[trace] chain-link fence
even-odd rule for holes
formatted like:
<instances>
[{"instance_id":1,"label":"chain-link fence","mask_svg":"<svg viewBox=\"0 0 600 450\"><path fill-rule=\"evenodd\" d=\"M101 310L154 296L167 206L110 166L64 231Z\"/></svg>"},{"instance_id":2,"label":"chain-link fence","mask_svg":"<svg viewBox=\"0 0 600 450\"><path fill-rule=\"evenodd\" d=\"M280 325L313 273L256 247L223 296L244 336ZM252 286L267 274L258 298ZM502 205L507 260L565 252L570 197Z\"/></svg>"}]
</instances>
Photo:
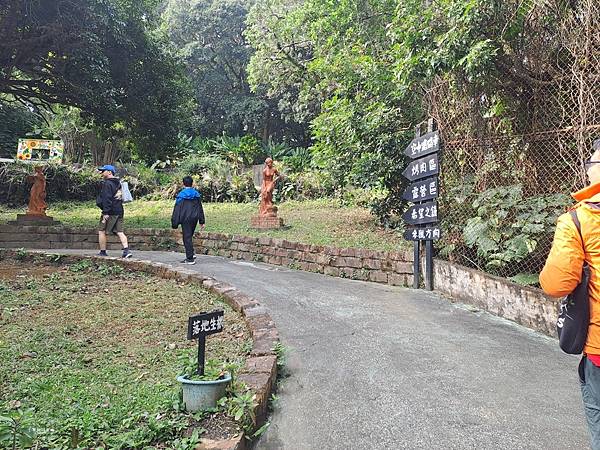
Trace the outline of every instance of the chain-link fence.
<instances>
[{"instance_id":1,"label":"chain-link fence","mask_svg":"<svg viewBox=\"0 0 600 450\"><path fill-rule=\"evenodd\" d=\"M592 142L600 136L600 5L596 0L571 1L571 7L554 14L560 19L550 27L547 22L548 8L559 8L561 1L539 1L527 17L523 39L527 44L505 57L495 82L475 90L454 80L440 80L428 93L429 114L436 119L444 139L441 207L444 238L438 244L438 254L450 260L526 283L534 283L550 248L557 216L573 203L568 194L584 186L587 181L582 161L591 156Z\"/></svg>"}]
</instances>

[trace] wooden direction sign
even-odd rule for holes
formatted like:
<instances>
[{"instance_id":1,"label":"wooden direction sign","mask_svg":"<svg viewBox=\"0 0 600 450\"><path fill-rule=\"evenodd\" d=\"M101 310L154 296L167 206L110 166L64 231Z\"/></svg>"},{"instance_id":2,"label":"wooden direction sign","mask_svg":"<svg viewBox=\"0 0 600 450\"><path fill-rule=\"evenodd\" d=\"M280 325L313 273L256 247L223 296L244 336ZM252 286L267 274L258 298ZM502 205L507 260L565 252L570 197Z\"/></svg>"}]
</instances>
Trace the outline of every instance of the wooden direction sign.
<instances>
[{"instance_id":1,"label":"wooden direction sign","mask_svg":"<svg viewBox=\"0 0 600 450\"><path fill-rule=\"evenodd\" d=\"M418 158L432 153L440 151L440 138L438 130L430 132L422 136L415 138L408 146L405 150L404 154L412 159Z\"/></svg>"},{"instance_id":2,"label":"wooden direction sign","mask_svg":"<svg viewBox=\"0 0 600 450\"><path fill-rule=\"evenodd\" d=\"M432 223L436 223L438 220L438 209L437 202L430 202L428 203L423 203L411 206L403 215L403 218L407 224L412 225L419 225Z\"/></svg>"},{"instance_id":3,"label":"wooden direction sign","mask_svg":"<svg viewBox=\"0 0 600 450\"><path fill-rule=\"evenodd\" d=\"M432 240L439 240L441 236L441 231L439 227L435 226L436 227L413 228L405 230L404 234L404 238L409 241Z\"/></svg>"},{"instance_id":4,"label":"wooden direction sign","mask_svg":"<svg viewBox=\"0 0 600 450\"><path fill-rule=\"evenodd\" d=\"M434 199L439 196L438 179L435 177L416 182L408 186L403 193L403 199L413 203L423 201Z\"/></svg>"},{"instance_id":5,"label":"wooden direction sign","mask_svg":"<svg viewBox=\"0 0 600 450\"><path fill-rule=\"evenodd\" d=\"M439 173L439 162L437 153L412 161L403 172L403 176L411 181L419 180L420 179L430 177Z\"/></svg>"}]
</instances>

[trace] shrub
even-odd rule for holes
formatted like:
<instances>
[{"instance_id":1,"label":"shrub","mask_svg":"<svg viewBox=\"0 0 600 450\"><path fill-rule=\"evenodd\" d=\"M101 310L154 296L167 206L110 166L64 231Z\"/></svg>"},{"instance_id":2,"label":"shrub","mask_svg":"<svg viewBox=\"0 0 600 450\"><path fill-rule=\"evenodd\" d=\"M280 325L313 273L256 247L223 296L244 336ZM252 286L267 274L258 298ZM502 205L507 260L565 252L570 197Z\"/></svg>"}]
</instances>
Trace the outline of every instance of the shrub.
<instances>
[{"instance_id":1,"label":"shrub","mask_svg":"<svg viewBox=\"0 0 600 450\"><path fill-rule=\"evenodd\" d=\"M230 200L237 202L247 202L256 200L259 195L259 191L255 188L253 179L252 172L247 172L240 175L234 175L231 180L229 190L228 192Z\"/></svg>"},{"instance_id":2,"label":"shrub","mask_svg":"<svg viewBox=\"0 0 600 450\"><path fill-rule=\"evenodd\" d=\"M222 172L229 172L228 164L225 160L218 156L212 155L213 156L192 154L182 159L179 163L177 168L177 172L180 177L187 175L191 176L204 174L206 172L211 172L215 173Z\"/></svg>"},{"instance_id":3,"label":"shrub","mask_svg":"<svg viewBox=\"0 0 600 450\"><path fill-rule=\"evenodd\" d=\"M524 198L521 185L496 187L479 193L466 192L462 203L465 208L472 208L466 224L455 219L445 218L448 232L448 237L441 249L441 253L452 257L464 254L471 250L478 266L488 272L503 276L511 276L521 272L525 266L532 272L537 272L544 259L551 240L557 216L564 211L564 207L569 204L569 196L562 194L556 194Z\"/></svg>"}]
</instances>

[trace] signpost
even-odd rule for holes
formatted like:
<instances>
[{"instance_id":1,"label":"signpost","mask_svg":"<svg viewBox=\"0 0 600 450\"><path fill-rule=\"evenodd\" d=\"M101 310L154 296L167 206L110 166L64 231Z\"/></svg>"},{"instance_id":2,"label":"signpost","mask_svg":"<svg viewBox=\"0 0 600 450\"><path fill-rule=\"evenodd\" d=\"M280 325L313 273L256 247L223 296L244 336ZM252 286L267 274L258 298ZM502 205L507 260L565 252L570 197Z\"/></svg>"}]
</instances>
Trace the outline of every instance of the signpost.
<instances>
[{"instance_id":1,"label":"signpost","mask_svg":"<svg viewBox=\"0 0 600 450\"><path fill-rule=\"evenodd\" d=\"M405 230L404 234L404 238L409 241L432 240L439 240L441 236L441 231L439 227L435 226L434 227L430 227L416 228Z\"/></svg>"},{"instance_id":2,"label":"signpost","mask_svg":"<svg viewBox=\"0 0 600 450\"><path fill-rule=\"evenodd\" d=\"M434 177L416 182L408 186L403 193L403 199L414 203L434 199L438 197L438 181L437 177Z\"/></svg>"},{"instance_id":3,"label":"signpost","mask_svg":"<svg viewBox=\"0 0 600 450\"><path fill-rule=\"evenodd\" d=\"M440 141L439 132L437 131L431 131L424 135L415 137L405 150L405 155L413 159L432 153L437 153L440 149Z\"/></svg>"},{"instance_id":4,"label":"signpost","mask_svg":"<svg viewBox=\"0 0 600 450\"><path fill-rule=\"evenodd\" d=\"M205 358L205 344L206 336L224 331L223 330L224 310L216 310L207 314L203 312L197 315L188 317L188 325L187 340L198 339L198 375L203 376L204 374Z\"/></svg>"},{"instance_id":5,"label":"signpost","mask_svg":"<svg viewBox=\"0 0 600 450\"><path fill-rule=\"evenodd\" d=\"M420 242L425 241L426 258L425 263L425 286L427 290L433 290L433 241L441 238L441 229L435 225L439 222L437 198L439 194L439 183L437 175L440 173L439 154L441 147L441 139L438 131L434 129L434 120L429 118L427 133L421 136L421 125L417 126L415 133L415 137L405 150L404 154L413 160L409 164L403 172L403 176L412 182L403 193L403 199L415 204L404 213L403 218L407 225L415 226L407 228L403 235L405 239L414 242L414 280L413 285L415 289L419 288L420 278Z\"/></svg>"},{"instance_id":6,"label":"signpost","mask_svg":"<svg viewBox=\"0 0 600 450\"><path fill-rule=\"evenodd\" d=\"M407 224L414 225L421 225L430 223L434 223L438 222L438 211L437 202L431 202L429 203L422 203L411 206L403 215L403 218Z\"/></svg>"},{"instance_id":7,"label":"signpost","mask_svg":"<svg viewBox=\"0 0 600 450\"><path fill-rule=\"evenodd\" d=\"M411 181L439 174L439 167L438 154L433 154L416 160L410 163L408 167L403 171L403 176Z\"/></svg>"}]
</instances>

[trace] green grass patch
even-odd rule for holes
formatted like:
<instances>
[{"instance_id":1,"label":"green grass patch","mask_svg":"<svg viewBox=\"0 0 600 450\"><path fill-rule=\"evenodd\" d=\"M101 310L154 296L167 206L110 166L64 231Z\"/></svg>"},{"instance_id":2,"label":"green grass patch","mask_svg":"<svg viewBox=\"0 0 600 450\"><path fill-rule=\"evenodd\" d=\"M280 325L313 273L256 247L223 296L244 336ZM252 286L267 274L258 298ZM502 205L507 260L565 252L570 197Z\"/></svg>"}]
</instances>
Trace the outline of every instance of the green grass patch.
<instances>
[{"instance_id":1,"label":"green grass patch","mask_svg":"<svg viewBox=\"0 0 600 450\"><path fill-rule=\"evenodd\" d=\"M46 263L39 256L36 261L0 260L0 417L20 416L21 428L34 430L36 448L64 449L69 448L193 448L193 439L185 436L185 430L199 418L182 412L176 375L180 372L182 358L195 351L195 343L186 340L187 318L193 313L220 308L225 310L225 331L207 339L207 358L242 362L251 345L249 333L241 317L216 297L199 287L128 271L117 266L99 265L86 260L67 266Z\"/></svg>"},{"instance_id":2,"label":"green grass patch","mask_svg":"<svg viewBox=\"0 0 600 450\"><path fill-rule=\"evenodd\" d=\"M377 226L373 217L367 208L341 206L336 200L328 199L307 201L289 201L279 205L279 216L283 218L288 228L280 230L261 231L250 229L250 216L257 215L258 204L218 203L204 204L207 223L205 231L252 236L267 236L281 238L296 242L343 247L366 248L376 250L397 250L408 246L398 232L386 230ZM170 228L170 217L174 202L165 200L153 201L137 200L125 206L125 230L136 228ZM84 203L52 203L47 213L66 225L95 227L99 219L99 210L92 201ZM0 221L14 220L17 213L23 213L24 209L12 209L2 208L0 212Z\"/></svg>"}]
</instances>

